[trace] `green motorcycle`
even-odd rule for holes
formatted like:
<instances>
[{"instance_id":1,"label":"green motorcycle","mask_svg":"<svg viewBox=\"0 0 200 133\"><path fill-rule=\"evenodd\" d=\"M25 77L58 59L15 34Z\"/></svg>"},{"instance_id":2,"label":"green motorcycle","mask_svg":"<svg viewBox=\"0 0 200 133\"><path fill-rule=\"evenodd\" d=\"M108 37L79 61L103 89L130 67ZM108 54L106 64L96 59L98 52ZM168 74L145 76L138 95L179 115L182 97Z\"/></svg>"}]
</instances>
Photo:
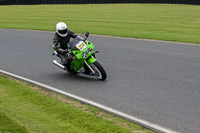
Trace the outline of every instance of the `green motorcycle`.
<instances>
[{"instance_id":1,"label":"green motorcycle","mask_svg":"<svg viewBox=\"0 0 200 133\"><path fill-rule=\"evenodd\" d=\"M95 53L94 48L95 46L89 41L87 39L89 36L89 32L86 32L85 34L85 38L78 36L71 41L69 42L68 49L67 57L70 62L70 67L74 74L75 73L79 73L86 74L86 70L88 76L88 71L89 71L91 76L94 76L100 80L105 80L107 77L107 75L104 69L95 57L95 54L99 52L97 50ZM67 70L67 69L62 63L57 61L58 60L53 60L53 64L65 70ZM58 55L53 44L52 48L54 52L53 56L54 55Z\"/></svg>"}]
</instances>

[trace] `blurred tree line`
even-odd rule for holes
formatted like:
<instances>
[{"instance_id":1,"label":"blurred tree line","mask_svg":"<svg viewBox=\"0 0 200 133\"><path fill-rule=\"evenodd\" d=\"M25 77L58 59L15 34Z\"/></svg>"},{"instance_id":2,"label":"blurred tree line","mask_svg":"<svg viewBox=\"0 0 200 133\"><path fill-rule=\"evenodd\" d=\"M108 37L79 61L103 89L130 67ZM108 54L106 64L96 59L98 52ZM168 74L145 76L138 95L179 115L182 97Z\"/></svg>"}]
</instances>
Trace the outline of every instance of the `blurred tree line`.
<instances>
[{"instance_id":1,"label":"blurred tree line","mask_svg":"<svg viewBox=\"0 0 200 133\"><path fill-rule=\"evenodd\" d=\"M200 0L0 0L0 5L27 5L44 4L96 4L113 3L159 3L176 4L187 4L200 5Z\"/></svg>"}]
</instances>

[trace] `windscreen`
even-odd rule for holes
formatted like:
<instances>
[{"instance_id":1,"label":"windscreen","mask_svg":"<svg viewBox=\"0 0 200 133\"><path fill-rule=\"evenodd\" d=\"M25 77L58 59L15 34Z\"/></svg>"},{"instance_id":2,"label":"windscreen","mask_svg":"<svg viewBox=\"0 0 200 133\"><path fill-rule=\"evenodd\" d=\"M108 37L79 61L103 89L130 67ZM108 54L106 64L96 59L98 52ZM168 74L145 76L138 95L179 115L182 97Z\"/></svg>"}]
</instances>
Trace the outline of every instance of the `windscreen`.
<instances>
[{"instance_id":1,"label":"windscreen","mask_svg":"<svg viewBox=\"0 0 200 133\"><path fill-rule=\"evenodd\" d=\"M69 42L70 48L70 49L75 50L80 50L75 46L81 41L82 41L86 43L87 42L83 41L84 39L82 37L78 36L76 37L71 41Z\"/></svg>"}]
</instances>

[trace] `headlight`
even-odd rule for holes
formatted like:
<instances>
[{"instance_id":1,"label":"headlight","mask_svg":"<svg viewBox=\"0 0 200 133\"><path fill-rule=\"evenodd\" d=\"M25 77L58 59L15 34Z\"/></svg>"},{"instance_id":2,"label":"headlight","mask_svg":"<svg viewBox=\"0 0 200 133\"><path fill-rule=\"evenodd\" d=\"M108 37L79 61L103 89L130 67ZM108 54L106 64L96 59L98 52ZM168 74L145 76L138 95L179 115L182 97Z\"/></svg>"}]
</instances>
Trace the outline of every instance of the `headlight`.
<instances>
[{"instance_id":1,"label":"headlight","mask_svg":"<svg viewBox=\"0 0 200 133\"><path fill-rule=\"evenodd\" d=\"M83 52L82 55L83 58L86 58L87 57L87 53L85 52Z\"/></svg>"},{"instance_id":2,"label":"headlight","mask_svg":"<svg viewBox=\"0 0 200 133\"><path fill-rule=\"evenodd\" d=\"M88 48L87 50L88 54L91 54L92 52L92 48Z\"/></svg>"}]
</instances>

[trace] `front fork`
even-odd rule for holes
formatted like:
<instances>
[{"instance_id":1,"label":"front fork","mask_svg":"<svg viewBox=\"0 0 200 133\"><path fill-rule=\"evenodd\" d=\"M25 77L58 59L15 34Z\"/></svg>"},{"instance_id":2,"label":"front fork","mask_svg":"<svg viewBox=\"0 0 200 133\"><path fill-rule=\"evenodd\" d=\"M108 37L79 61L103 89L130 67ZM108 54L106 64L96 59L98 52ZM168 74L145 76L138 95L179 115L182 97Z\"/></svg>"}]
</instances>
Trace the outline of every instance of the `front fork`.
<instances>
[{"instance_id":1,"label":"front fork","mask_svg":"<svg viewBox=\"0 0 200 133\"><path fill-rule=\"evenodd\" d=\"M87 66L92 72L94 74L95 73L93 69L91 67L87 62L86 60L84 61Z\"/></svg>"},{"instance_id":2,"label":"front fork","mask_svg":"<svg viewBox=\"0 0 200 133\"><path fill-rule=\"evenodd\" d=\"M94 74L95 74L94 70L91 68L90 64L94 63L96 60L94 57L94 56L91 55L91 59L90 57L86 62L86 60L84 61L87 66L92 72Z\"/></svg>"}]
</instances>

